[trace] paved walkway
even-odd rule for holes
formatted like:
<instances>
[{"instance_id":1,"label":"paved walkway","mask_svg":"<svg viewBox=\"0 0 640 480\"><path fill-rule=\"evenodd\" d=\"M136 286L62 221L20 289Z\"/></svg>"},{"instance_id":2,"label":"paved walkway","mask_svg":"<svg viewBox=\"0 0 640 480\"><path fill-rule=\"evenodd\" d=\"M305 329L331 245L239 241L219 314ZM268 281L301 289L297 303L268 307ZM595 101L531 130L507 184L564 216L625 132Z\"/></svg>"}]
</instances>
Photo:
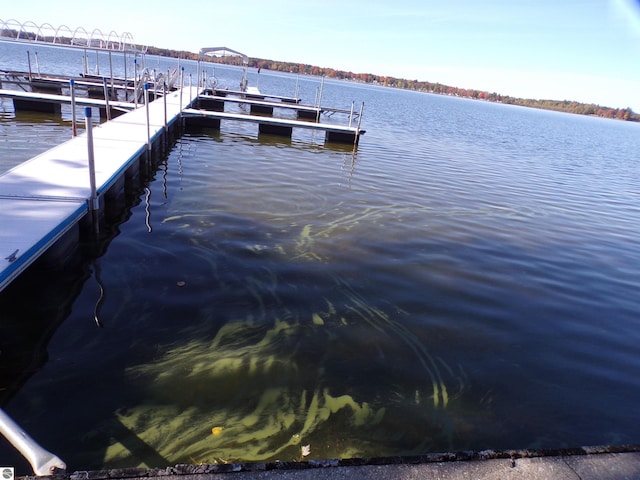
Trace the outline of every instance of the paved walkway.
<instances>
[{"instance_id":1,"label":"paved walkway","mask_svg":"<svg viewBox=\"0 0 640 480\"><path fill-rule=\"evenodd\" d=\"M640 446L626 447L586 447L582 449L559 450L554 453L542 451L517 451L464 453L395 458L360 460L332 460L295 463L267 463L216 465L181 465L164 469L130 469L81 472L58 476L53 480L113 480L143 478L147 480L295 480L313 479L318 480L475 480L640 480ZM38 477L21 477L26 480Z\"/></svg>"}]
</instances>

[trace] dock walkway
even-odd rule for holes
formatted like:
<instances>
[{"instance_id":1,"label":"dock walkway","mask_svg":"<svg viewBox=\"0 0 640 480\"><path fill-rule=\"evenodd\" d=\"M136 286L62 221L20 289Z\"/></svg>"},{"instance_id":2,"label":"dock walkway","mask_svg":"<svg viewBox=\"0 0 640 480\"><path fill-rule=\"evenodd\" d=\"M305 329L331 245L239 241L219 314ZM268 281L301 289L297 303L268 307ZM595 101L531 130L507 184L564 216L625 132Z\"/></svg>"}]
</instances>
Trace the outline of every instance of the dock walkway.
<instances>
[{"instance_id":1,"label":"dock walkway","mask_svg":"<svg viewBox=\"0 0 640 480\"><path fill-rule=\"evenodd\" d=\"M265 113L264 109L268 109L267 113L272 113L273 109L277 109L291 110L297 113L299 117L313 119L317 119L321 113L332 114L337 113L346 115L350 115L354 118L358 117L359 113L351 110L324 106L304 105L298 102L270 101L253 99L249 97L210 95L205 94L200 94L197 101L209 104L217 102L221 105L226 102L242 105L250 105L252 112L256 106L256 111Z\"/></svg>"},{"instance_id":2,"label":"dock walkway","mask_svg":"<svg viewBox=\"0 0 640 480\"><path fill-rule=\"evenodd\" d=\"M5 287L84 217L89 212L88 201L91 195L88 155L87 137L85 132L0 175L0 292ZM149 103L149 126L147 127L147 110L144 106L94 128L93 133L97 192L99 196L105 193L144 152L150 138L151 142L165 132L165 117L167 129L179 118L181 110L191 105L197 93L195 88L186 87L181 91L170 92L166 97L166 116L163 97Z\"/></svg>"}]
</instances>

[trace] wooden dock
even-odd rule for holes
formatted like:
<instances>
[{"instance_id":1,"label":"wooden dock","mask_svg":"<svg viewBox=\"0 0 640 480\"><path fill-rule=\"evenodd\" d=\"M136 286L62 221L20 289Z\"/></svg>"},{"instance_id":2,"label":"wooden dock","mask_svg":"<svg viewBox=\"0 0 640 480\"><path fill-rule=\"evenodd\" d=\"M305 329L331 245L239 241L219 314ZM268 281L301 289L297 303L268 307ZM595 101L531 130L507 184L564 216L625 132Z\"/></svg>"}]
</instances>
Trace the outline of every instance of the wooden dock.
<instances>
[{"instance_id":1,"label":"wooden dock","mask_svg":"<svg viewBox=\"0 0 640 480\"><path fill-rule=\"evenodd\" d=\"M88 159L88 142L86 132L0 175L0 274L0 291L58 241L79 229L79 221L89 213L89 200L91 193ZM147 127L147 107L144 106L94 128L93 137L97 194L103 203L107 191L119 182L130 167L137 165L139 158L147 152L149 146L175 124L184 108L189 106L195 98L196 89L188 88L167 95L148 104L149 122Z\"/></svg>"}]
</instances>

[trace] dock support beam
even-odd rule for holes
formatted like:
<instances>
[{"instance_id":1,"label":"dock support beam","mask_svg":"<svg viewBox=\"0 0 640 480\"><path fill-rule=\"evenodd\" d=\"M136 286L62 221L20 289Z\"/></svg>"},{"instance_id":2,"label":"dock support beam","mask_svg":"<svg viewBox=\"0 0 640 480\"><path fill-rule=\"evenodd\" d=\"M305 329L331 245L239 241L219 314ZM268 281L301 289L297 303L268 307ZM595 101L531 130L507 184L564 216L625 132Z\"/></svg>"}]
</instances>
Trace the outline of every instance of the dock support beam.
<instances>
[{"instance_id":1,"label":"dock support beam","mask_svg":"<svg viewBox=\"0 0 640 480\"><path fill-rule=\"evenodd\" d=\"M292 126L276 125L261 123L259 125L259 133L264 134L269 134L290 137L292 136Z\"/></svg>"},{"instance_id":2,"label":"dock support beam","mask_svg":"<svg viewBox=\"0 0 640 480\"><path fill-rule=\"evenodd\" d=\"M301 109L297 110L297 118L302 119L316 120L319 116L321 111L320 108L311 108L309 109Z\"/></svg>"},{"instance_id":3,"label":"dock support beam","mask_svg":"<svg viewBox=\"0 0 640 480\"><path fill-rule=\"evenodd\" d=\"M201 128L205 128L220 129L220 125L221 123L220 119L217 119L204 116L187 116L183 119L185 120L185 125L189 127Z\"/></svg>"},{"instance_id":4,"label":"dock support beam","mask_svg":"<svg viewBox=\"0 0 640 480\"><path fill-rule=\"evenodd\" d=\"M210 111L224 112L225 102L221 100L213 99L202 97L198 97L197 102L198 108Z\"/></svg>"},{"instance_id":5,"label":"dock support beam","mask_svg":"<svg viewBox=\"0 0 640 480\"><path fill-rule=\"evenodd\" d=\"M16 112L21 111L42 112L40 113L61 114L61 105L57 103L46 102L37 100L32 100L13 98L14 109Z\"/></svg>"},{"instance_id":6,"label":"dock support beam","mask_svg":"<svg viewBox=\"0 0 640 480\"><path fill-rule=\"evenodd\" d=\"M267 106L251 104L250 109L251 114L256 114L273 115L273 107L271 106Z\"/></svg>"},{"instance_id":7,"label":"dock support beam","mask_svg":"<svg viewBox=\"0 0 640 480\"><path fill-rule=\"evenodd\" d=\"M357 145L359 138L359 134L354 133L350 133L338 132L327 131L325 137L325 141L328 142L340 143Z\"/></svg>"}]
</instances>

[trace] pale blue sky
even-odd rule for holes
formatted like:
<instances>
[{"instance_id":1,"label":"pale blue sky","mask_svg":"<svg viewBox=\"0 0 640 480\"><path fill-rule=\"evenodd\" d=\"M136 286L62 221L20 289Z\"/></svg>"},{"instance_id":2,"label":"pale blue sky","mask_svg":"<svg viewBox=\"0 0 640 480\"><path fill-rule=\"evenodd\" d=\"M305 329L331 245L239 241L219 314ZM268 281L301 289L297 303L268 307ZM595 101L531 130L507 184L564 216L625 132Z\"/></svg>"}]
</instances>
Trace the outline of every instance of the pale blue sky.
<instances>
[{"instance_id":1,"label":"pale blue sky","mask_svg":"<svg viewBox=\"0 0 640 480\"><path fill-rule=\"evenodd\" d=\"M121 33L130 31L137 43L197 52L201 47L226 46L254 57L311 64L345 70L437 82L459 87L493 91L511 96L576 100L615 107L630 107L640 113L640 0L384 0L224 0L185 0L181 2L148 2L113 0L109 2L31 0L3 2L0 18L51 24Z\"/></svg>"}]
</instances>

